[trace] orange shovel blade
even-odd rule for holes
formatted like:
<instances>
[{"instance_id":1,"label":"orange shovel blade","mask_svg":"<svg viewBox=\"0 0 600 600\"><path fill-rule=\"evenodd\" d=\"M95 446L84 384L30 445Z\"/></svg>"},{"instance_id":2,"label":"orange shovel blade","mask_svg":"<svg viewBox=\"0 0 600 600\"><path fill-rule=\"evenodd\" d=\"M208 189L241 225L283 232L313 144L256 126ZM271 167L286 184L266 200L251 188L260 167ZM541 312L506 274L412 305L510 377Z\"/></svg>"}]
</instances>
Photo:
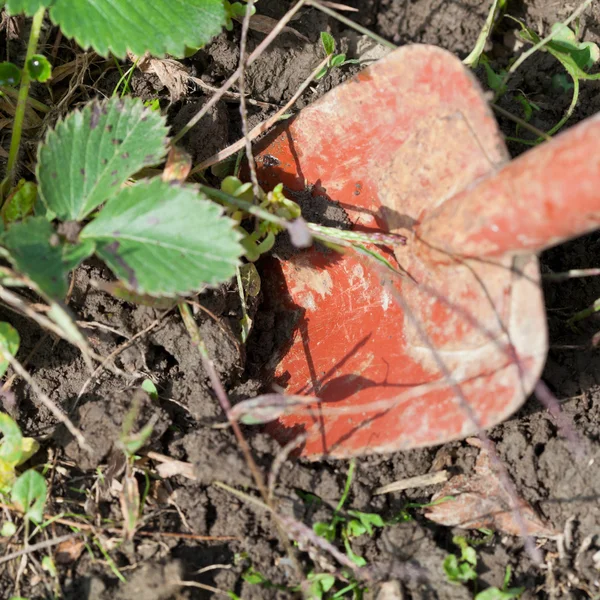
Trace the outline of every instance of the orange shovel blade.
<instances>
[{"instance_id":1,"label":"orange shovel blade","mask_svg":"<svg viewBox=\"0 0 600 600\"><path fill-rule=\"evenodd\" d=\"M273 379L289 393L316 396L322 401L299 409L268 426L271 434L284 444L303 431L308 436L300 452L307 457L345 457L438 444L460 438L502 421L521 405L539 377L547 353L546 323L536 257L527 253L483 260L473 258L434 261L418 239L419 226L453 197L499 169L508 159L505 146L477 82L456 58L439 48L415 45L399 49L322 98L257 145L256 156L259 179L266 189L282 181L288 189L325 197L342 205L356 231L394 231L408 236L407 246L389 249L386 257L405 273L402 277L374 266L365 256L351 253L339 255L315 246L286 259L268 258L262 273L270 310L295 326L276 358ZM460 231L453 231L452 242L460 238Z\"/></svg>"}]
</instances>

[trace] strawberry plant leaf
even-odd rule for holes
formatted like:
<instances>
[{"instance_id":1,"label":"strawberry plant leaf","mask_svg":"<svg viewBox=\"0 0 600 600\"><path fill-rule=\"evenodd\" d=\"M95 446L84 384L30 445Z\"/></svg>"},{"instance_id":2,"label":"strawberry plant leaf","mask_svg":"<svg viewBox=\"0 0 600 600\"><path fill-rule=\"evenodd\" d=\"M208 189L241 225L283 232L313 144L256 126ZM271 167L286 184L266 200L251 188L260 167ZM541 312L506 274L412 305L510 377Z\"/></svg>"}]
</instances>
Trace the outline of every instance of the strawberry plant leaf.
<instances>
[{"instance_id":1,"label":"strawberry plant leaf","mask_svg":"<svg viewBox=\"0 0 600 600\"><path fill-rule=\"evenodd\" d=\"M33 469L29 469L17 478L12 487L11 499L14 505L23 511L24 517L29 519L36 523L41 523L43 520L43 512L47 491L47 485L42 475Z\"/></svg>"},{"instance_id":2,"label":"strawberry plant leaf","mask_svg":"<svg viewBox=\"0 0 600 600\"><path fill-rule=\"evenodd\" d=\"M94 250L94 244L90 241L76 245L65 243L61 241L50 223L43 217L33 217L13 225L3 235L1 239L2 244L8 249L10 261L19 272L24 273L38 286L40 290L52 298L59 299L65 296L68 288L67 281L67 274L84 259L91 255Z\"/></svg>"},{"instance_id":3,"label":"strawberry plant leaf","mask_svg":"<svg viewBox=\"0 0 600 600\"><path fill-rule=\"evenodd\" d=\"M33 16L40 8L47 7L55 0L7 0L1 3L2 5L6 4L7 12L12 15L23 13L29 16Z\"/></svg>"},{"instance_id":4,"label":"strawberry plant leaf","mask_svg":"<svg viewBox=\"0 0 600 600\"><path fill-rule=\"evenodd\" d=\"M5 225L25 218L33 212L37 198L37 187L33 182L29 182L22 179L12 191L0 210L0 215Z\"/></svg>"},{"instance_id":5,"label":"strawberry plant leaf","mask_svg":"<svg viewBox=\"0 0 600 600\"><path fill-rule=\"evenodd\" d=\"M99 55L106 56L111 53L120 58L124 58L128 50L141 57L147 51L156 56L172 55L184 56L186 47L201 47L219 34L226 19L225 7L222 0L116 0L55 0L49 12L53 22L58 25L66 36L75 39L82 48L92 47Z\"/></svg>"},{"instance_id":6,"label":"strawberry plant leaf","mask_svg":"<svg viewBox=\"0 0 600 600\"><path fill-rule=\"evenodd\" d=\"M5 413L0 413L0 432L4 435L0 440L0 461L7 463L10 465L17 465L23 452L22 445L23 436L19 427L15 421Z\"/></svg>"},{"instance_id":7,"label":"strawberry plant leaf","mask_svg":"<svg viewBox=\"0 0 600 600\"><path fill-rule=\"evenodd\" d=\"M5 358L5 353L15 356L20 345L20 337L18 331L8 323L4 322L0 322L0 378L4 375L9 365L9 361ZM0 450L0 458L2 454Z\"/></svg>"},{"instance_id":8,"label":"strawberry plant leaf","mask_svg":"<svg viewBox=\"0 0 600 600\"><path fill-rule=\"evenodd\" d=\"M144 108L141 101L115 98L102 103L91 103L81 112L73 113L52 132L48 136L39 154L38 178L41 184L41 194L47 205L59 218L76 220L82 218L118 191L121 184L142 167L158 163L166 153L166 129L164 119L157 113Z\"/></svg>"},{"instance_id":9,"label":"strawberry plant leaf","mask_svg":"<svg viewBox=\"0 0 600 600\"><path fill-rule=\"evenodd\" d=\"M143 167L156 164L166 155L167 131L164 118L157 112L146 109L140 100L113 98L102 103L92 102L81 111L73 112L52 131L47 136L45 142L39 149L37 173L41 196L47 207L63 220L81 220L102 203L117 193L125 181Z\"/></svg>"},{"instance_id":10,"label":"strawberry plant leaf","mask_svg":"<svg viewBox=\"0 0 600 600\"><path fill-rule=\"evenodd\" d=\"M170 297L200 290L205 286L220 283L232 277L242 252L239 233L234 229L235 222L223 216L221 208L191 186L172 185L155 178L124 189L105 206L98 217L84 228L79 239L91 240L97 244L97 253L126 285L136 293Z\"/></svg>"}]
</instances>

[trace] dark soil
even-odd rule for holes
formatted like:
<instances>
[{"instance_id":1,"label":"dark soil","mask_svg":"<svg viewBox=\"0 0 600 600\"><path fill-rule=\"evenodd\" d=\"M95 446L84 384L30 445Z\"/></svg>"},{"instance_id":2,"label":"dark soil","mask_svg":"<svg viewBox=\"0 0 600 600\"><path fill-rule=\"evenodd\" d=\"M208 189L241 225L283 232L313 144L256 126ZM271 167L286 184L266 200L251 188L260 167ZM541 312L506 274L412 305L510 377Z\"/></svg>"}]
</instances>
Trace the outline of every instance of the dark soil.
<instances>
[{"instance_id":1,"label":"dark soil","mask_svg":"<svg viewBox=\"0 0 600 600\"><path fill-rule=\"evenodd\" d=\"M58 567L58 596L74 600L209 598L213 592L179 583L189 581L237 593L242 599L294 597L281 588L296 580L268 513L212 484L217 480L253 495L253 480L230 429L214 427L224 420L198 356L177 313L129 304L96 289L91 283L112 278L102 266L92 261L77 271L70 309L84 323L94 349L104 356L157 320L157 325L118 356L115 364L126 376L105 371L77 398L90 374L78 352L64 342L45 337L27 367L41 388L59 405L70 411L94 449L94 456L85 455L20 381L4 399L5 409L17 419L25 433L42 441L44 450L36 460L54 465L48 513L86 514L98 530L89 552ZM520 493L556 531L568 530L567 542L541 541L542 565L535 565L519 539L508 536L467 533L480 542L477 586L449 584L441 566L446 555L457 550L451 536L467 534L428 522L417 508L408 510L412 517L355 540L354 551L366 559L373 582L369 593L375 595L381 582L399 581L403 595L393 597L411 599L467 599L488 586L501 586L507 566L512 568L511 586L525 586L522 598L595 598L600 594L600 354L592 342L600 321L590 317L576 332L565 325L565 319L600 297L600 277L545 285L551 348L544 376L580 440L573 445L559 434L557 423L534 397L517 415L489 433ZM254 330L246 348L236 341L240 317L239 296L234 284L198 296L197 322L232 402L259 394L264 386L257 373L289 330L289 318L269 312L261 297L253 308ZM471 50L485 20L489 3L476 0L345 0L360 11L350 16L396 44L423 42L441 46L463 57ZM248 70L247 90L253 100L279 106L291 97L320 59L319 32L328 28L349 57L377 58L383 54L372 43L311 8L290 24L311 40L310 44L287 32ZM456 472L472 470L476 451L461 441L444 446L358 460L346 508L378 513L391 520L410 502L427 503L437 488L424 488L383 496L373 496L375 487L449 466ZM153 433L144 449L194 464L195 481L180 475L160 481L150 479L141 531L167 533L135 537L123 543L113 528L122 524L118 485L125 469L118 446L124 421L134 405L136 427L153 420ZM281 510L308 525L328 519L343 492L348 466L344 461L307 462L300 460L283 464L277 485ZM552 57L539 52L511 79L511 90L520 90L543 109L533 115L532 124L546 130L559 120L570 102L569 93L553 88L552 77L562 69ZM241 133L238 103L222 102L183 140L196 162L237 140ZM219 85L235 70L239 56L239 30L223 35L185 63L208 84ZM547 273L597 266L600 238L596 233L544 253L541 264ZM509 1L509 12L543 31L569 15L574 7L540 0ZM514 23L504 19L486 50L498 70L521 50L515 46ZM266 434L246 429L259 468L267 475L279 448ZM31 599L55 597L53 586L30 566L21 578L21 595ZM582 82L579 104L569 126L600 109L599 82ZM45 334L34 325L8 312L0 316L17 327L23 339L19 358L24 359ZM199 89L170 107L171 122L175 131L207 100ZM335 70L305 94L297 107L308 104L358 70L353 66ZM169 94L155 78L136 75L132 84L138 95L168 100ZM581 23L584 40L600 42L600 8L592 8ZM0 598L13 596L18 560L0 567ZM315 205L303 207L321 217L345 225L341 208ZM258 12L278 19L289 2L261 0ZM305 571L327 569L325 558L299 554ZM139 391L142 380L149 378L156 383L160 397L154 401ZM274 108L250 106L250 125L264 119ZM271 584L250 584L241 575L252 567ZM50 537L70 532L70 528L54 523L43 535ZM301 500L296 490L309 492L323 500L318 506ZM522 115L510 92L502 102L506 109ZM249 46L254 49L264 35L250 31ZM515 124L501 119L505 134L515 136ZM194 535L238 538L207 541L194 539ZM18 538L3 541L11 551L20 546ZM110 93L115 82L104 76L102 83ZM509 145L514 156L526 148L520 144ZM136 473L142 490L146 484L142 470ZM100 545L115 564L108 563Z\"/></svg>"}]
</instances>

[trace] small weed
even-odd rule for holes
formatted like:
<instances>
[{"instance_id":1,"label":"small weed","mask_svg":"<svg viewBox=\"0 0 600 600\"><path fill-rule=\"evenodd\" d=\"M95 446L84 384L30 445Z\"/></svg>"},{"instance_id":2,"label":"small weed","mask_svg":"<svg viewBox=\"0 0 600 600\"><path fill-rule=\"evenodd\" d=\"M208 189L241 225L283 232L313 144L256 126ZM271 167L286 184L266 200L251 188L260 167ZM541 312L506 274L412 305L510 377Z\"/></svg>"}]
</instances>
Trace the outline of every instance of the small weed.
<instances>
[{"instance_id":1,"label":"small weed","mask_svg":"<svg viewBox=\"0 0 600 600\"><path fill-rule=\"evenodd\" d=\"M475 549L471 547L463 536L453 536L452 542L460 548L461 553L459 558L453 554L449 554L444 560L443 565L443 569L448 580L453 583L465 583L477 579L477 574L475 568L477 564L477 555Z\"/></svg>"},{"instance_id":2,"label":"small weed","mask_svg":"<svg viewBox=\"0 0 600 600\"><path fill-rule=\"evenodd\" d=\"M349 64L358 64L360 60L352 59L347 60L345 53L335 54L336 44L332 35L326 32L321 32L320 36L322 45L325 51L326 55L329 59L327 63L318 73L314 79L318 80L322 79L331 69L338 67L338 68Z\"/></svg>"},{"instance_id":3,"label":"small weed","mask_svg":"<svg viewBox=\"0 0 600 600\"><path fill-rule=\"evenodd\" d=\"M483 542L477 542L469 540L463 536L454 536L452 540L455 545L459 547L460 551L460 557L453 554L448 555L443 562L442 567L448 581L457 584L463 584L471 582L476 582L478 576L476 569L478 559L476 551L473 546ZM509 588L510 580L512 575L510 566L507 566L505 572L502 588L492 587L480 592L475 595L474 600L510 600L518 598L525 588Z\"/></svg>"}]
</instances>

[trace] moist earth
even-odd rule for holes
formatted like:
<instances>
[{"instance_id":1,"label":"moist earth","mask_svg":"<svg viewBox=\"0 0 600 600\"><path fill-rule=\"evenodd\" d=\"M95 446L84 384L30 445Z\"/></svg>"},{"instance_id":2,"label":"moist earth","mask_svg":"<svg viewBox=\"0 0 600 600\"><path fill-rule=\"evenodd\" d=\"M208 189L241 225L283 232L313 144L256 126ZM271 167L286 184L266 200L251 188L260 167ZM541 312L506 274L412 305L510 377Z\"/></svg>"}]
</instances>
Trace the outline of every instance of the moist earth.
<instances>
[{"instance_id":1,"label":"moist earth","mask_svg":"<svg viewBox=\"0 0 600 600\"><path fill-rule=\"evenodd\" d=\"M143 530L164 532L168 535L137 537L116 546L100 529L95 542L111 551L113 569L99 552L83 552L79 558L58 568L63 597L75 600L210 598L213 587L245 599L294 597L282 588L295 576L267 511L213 484L216 480L252 495L254 482L230 428L222 428L222 410L176 310L138 306L115 299L95 285L112 277L100 263L89 261L75 273L70 307L85 328L95 352L105 356L146 328L147 332L116 357L114 367L92 379L80 354L21 317L5 311L0 317L17 327L23 339L19 357L31 355L26 366L42 390L67 411L92 444L94 455L85 455L19 379L2 398L4 408L17 419L25 433L42 441L44 451L35 460L59 467L52 483L50 512L88 513L104 523L122 524L117 486L124 469L118 445L125 421L133 417L134 427L153 421L153 433L143 449L193 464L193 478L177 475L162 482L149 480ZM419 509L405 511L408 503L429 503L436 486L376 497L374 489L396 480L421 475L446 467L454 473L471 472L477 451L463 442L359 460L345 508L376 513L395 523L353 542L354 551L366 559L372 580L369 593L376 596L380 582L400 581L401 599L467 599L488 586L501 586L508 565L512 571L511 586L525 586L522 598L593 598L600 593L599 555L600 547L600 355L593 342L600 320L592 316L575 329L564 325L567 318L600 298L600 277L544 284L551 347L543 376L573 432L565 439L565 429L533 396L519 413L489 433L520 494L554 530L568 531L562 546L551 540L538 542L544 563L537 566L518 538L445 528L425 519ZM238 289L232 284L198 295L194 313L218 372L232 402L254 396L266 388L259 374L279 343L283 342L294 323L270 312L268 299L261 294L250 308L255 327L245 347L237 341L241 313ZM246 91L257 104L249 105L249 126L260 122L291 97L320 60L319 32L330 29L341 52L373 60L384 54L373 43L314 9L306 9L290 25L310 42L287 31L247 70ZM348 16L398 45L415 42L439 45L463 58L470 52L484 23L489 4L474 0L345 0L359 11ZM280 509L308 525L329 519L344 489L348 462L288 460L280 468L277 487ZM545 131L558 121L570 103L570 91L555 87L555 74L563 71L554 58L539 52L519 69L509 84L539 106L530 123ZM197 162L240 138L239 102L231 98L219 103L182 141ZM239 58L239 30L224 34L185 63L206 84L218 86L236 69ZM544 274L597 266L600 236L593 234L543 253L541 261ZM441 568L446 555L457 551L452 536L467 535L478 542L477 585L452 585ZM509 13L545 32L575 8L558 2L509 1ZM504 19L485 49L497 72L521 51L515 36L515 23ZM268 475L279 449L267 435L247 427L246 433L259 469ZM170 106L171 125L177 131L207 100L200 89ZM579 102L568 127L599 111L598 82L582 82ZM357 71L357 65L334 70L302 96L295 108L303 107ZM321 222L348 227L343 209L302 198L303 211ZM155 76L136 75L132 86L140 95L170 97ZM600 42L600 8L591 8L580 23L583 40ZM260 0L259 13L278 19L289 6L288 1ZM24 577L21 594L29 598L51 598L44 585ZM0 597L12 595L16 572L7 565L0 575ZM303 569L326 569L327 560L300 552ZM269 585L252 584L241 576L251 568L270 581ZM139 392L142 380L151 379L158 388L158 399ZM509 94L499 101L506 110L522 115ZM515 138L515 124L500 117L502 132ZM255 48L265 35L250 31L249 48ZM513 157L527 149L523 144L508 142ZM55 523L52 533L57 536L71 530ZM305 501L307 492L322 500L317 504ZM185 585L192 580L205 588ZM485 86L485 71L477 71ZM142 472L135 475L145 485Z\"/></svg>"}]
</instances>

